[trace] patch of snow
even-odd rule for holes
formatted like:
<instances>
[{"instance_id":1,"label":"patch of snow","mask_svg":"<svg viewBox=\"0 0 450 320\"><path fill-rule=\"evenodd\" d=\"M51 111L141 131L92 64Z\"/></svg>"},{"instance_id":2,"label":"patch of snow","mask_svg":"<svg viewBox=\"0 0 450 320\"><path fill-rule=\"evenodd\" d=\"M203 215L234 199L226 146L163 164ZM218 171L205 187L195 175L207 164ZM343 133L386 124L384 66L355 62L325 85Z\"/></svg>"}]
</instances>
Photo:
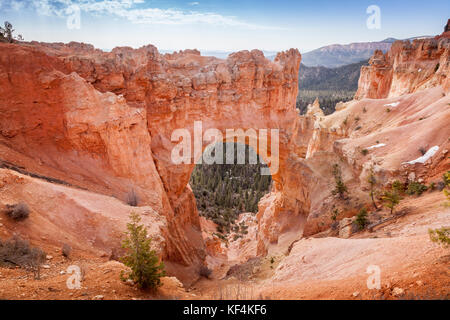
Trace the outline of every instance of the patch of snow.
<instances>
[{"instance_id":1,"label":"patch of snow","mask_svg":"<svg viewBox=\"0 0 450 320\"><path fill-rule=\"evenodd\" d=\"M365 149L369 150L377 148L386 146L387 145L383 143L379 143L381 144L378 144L371 146Z\"/></svg>"},{"instance_id":2,"label":"patch of snow","mask_svg":"<svg viewBox=\"0 0 450 320\"><path fill-rule=\"evenodd\" d=\"M423 156L416 159L408 162L404 162L403 164L412 164L410 165L417 163L424 163L428 160L433 156L434 156L439 149L439 146L435 146L431 148L423 155Z\"/></svg>"},{"instance_id":3,"label":"patch of snow","mask_svg":"<svg viewBox=\"0 0 450 320\"><path fill-rule=\"evenodd\" d=\"M386 104L383 106L388 107L396 107L401 103L399 102L393 102L395 103Z\"/></svg>"}]
</instances>

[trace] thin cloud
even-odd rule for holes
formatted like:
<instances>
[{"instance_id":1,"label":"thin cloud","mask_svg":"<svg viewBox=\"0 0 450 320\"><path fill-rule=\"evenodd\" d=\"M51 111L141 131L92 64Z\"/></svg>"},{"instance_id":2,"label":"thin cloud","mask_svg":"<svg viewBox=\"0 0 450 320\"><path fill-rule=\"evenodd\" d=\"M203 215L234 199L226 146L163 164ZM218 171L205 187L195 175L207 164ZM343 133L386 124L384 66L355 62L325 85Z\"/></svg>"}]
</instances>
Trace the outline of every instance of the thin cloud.
<instances>
[{"instance_id":1,"label":"thin cloud","mask_svg":"<svg viewBox=\"0 0 450 320\"><path fill-rule=\"evenodd\" d=\"M21 8L30 8L35 10L38 14L49 16L66 17L68 13L68 9L74 6L78 6L82 12L89 13L97 16L108 15L112 15L120 18L124 18L135 24L183 25L188 24L204 24L265 30L280 30L283 28L254 24L243 21L233 16L226 16L212 12L201 12L190 10L173 9L147 8L143 7L145 3L143 0L77 0L26 0L21 2ZM18 11L17 0L9 0L0 5L0 8L6 8ZM198 5L200 2L190 2L189 4L193 6Z\"/></svg>"}]
</instances>

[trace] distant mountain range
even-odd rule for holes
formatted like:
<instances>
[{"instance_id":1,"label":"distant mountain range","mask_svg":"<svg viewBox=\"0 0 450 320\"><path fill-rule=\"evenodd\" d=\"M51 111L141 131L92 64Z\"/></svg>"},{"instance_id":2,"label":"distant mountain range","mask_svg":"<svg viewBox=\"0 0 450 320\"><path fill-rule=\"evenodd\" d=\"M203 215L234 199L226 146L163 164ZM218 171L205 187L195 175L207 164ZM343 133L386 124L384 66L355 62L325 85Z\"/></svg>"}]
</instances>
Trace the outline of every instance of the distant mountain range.
<instances>
[{"instance_id":1,"label":"distant mountain range","mask_svg":"<svg viewBox=\"0 0 450 320\"><path fill-rule=\"evenodd\" d=\"M300 67L299 76L299 90L329 90L356 91L357 89L361 66L368 64L368 60L358 62L335 68L329 68L321 66L311 67L306 66L302 63Z\"/></svg>"},{"instance_id":2,"label":"distant mountain range","mask_svg":"<svg viewBox=\"0 0 450 320\"><path fill-rule=\"evenodd\" d=\"M399 39L388 38L377 42L361 42L348 44L344 45L340 44L335 44L322 47L302 54L302 65L310 67L322 66L328 68L335 68L361 62L369 59L375 50L381 50L384 52L388 51L393 43ZM203 56L213 56L222 59L226 59L233 51L207 50L200 50ZM278 52L272 51L263 51L264 54L268 59L273 60ZM418 37L413 37L404 40L411 40L431 37L429 36L422 36ZM161 53L172 53L174 50L160 50Z\"/></svg>"},{"instance_id":3,"label":"distant mountain range","mask_svg":"<svg viewBox=\"0 0 450 320\"><path fill-rule=\"evenodd\" d=\"M235 52L236 51L225 51L215 50L217 51L209 50L200 50L202 56L212 56L221 59L225 59L231 54ZM264 56L271 60L273 60L274 59L277 53L276 51L267 51L263 50ZM159 52L162 54L177 52L177 50L173 50L159 49Z\"/></svg>"},{"instance_id":4,"label":"distant mountain range","mask_svg":"<svg viewBox=\"0 0 450 320\"><path fill-rule=\"evenodd\" d=\"M352 43L347 45L335 44L327 46L302 54L302 63L305 65L310 67L315 66L323 66L329 68L334 68L350 64L369 59L375 50L381 50L384 52L388 51L395 40L387 39L379 42L372 42Z\"/></svg>"},{"instance_id":5,"label":"distant mountain range","mask_svg":"<svg viewBox=\"0 0 450 320\"><path fill-rule=\"evenodd\" d=\"M367 65L368 60L355 63L335 68L329 68L321 66L309 67L301 64L299 72L299 94L297 100L297 107L303 115L307 108L307 105L311 103L317 98L319 99L321 108L325 114L329 114L335 111L336 104L340 101L347 101L353 98L358 86L358 82L362 65Z\"/></svg>"},{"instance_id":6,"label":"distant mountain range","mask_svg":"<svg viewBox=\"0 0 450 320\"><path fill-rule=\"evenodd\" d=\"M302 54L302 63L306 66L322 66L330 68L334 68L359 62L370 58L375 50L381 50L384 52L388 51L393 43L399 39L392 38L388 38L378 42L365 42L353 43L345 45L337 44L322 47L318 49L308 52ZM411 40L430 37L428 36L422 36L420 37L416 37L405 39L406 40Z\"/></svg>"}]
</instances>

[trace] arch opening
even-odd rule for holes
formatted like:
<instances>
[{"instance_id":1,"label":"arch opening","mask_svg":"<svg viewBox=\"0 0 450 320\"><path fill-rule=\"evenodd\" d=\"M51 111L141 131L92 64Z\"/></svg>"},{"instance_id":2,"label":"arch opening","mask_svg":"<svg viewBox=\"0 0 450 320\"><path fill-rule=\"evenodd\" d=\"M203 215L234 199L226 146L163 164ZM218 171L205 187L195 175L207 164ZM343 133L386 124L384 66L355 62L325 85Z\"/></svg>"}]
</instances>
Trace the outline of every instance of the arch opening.
<instances>
[{"instance_id":1,"label":"arch opening","mask_svg":"<svg viewBox=\"0 0 450 320\"><path fill-rule=\"evenodd\" d=\"M218 149L223 158L221 163L209 163L204 161L196 165L191 175L189 183L194 193L199 214L204 218L213 222L217 227L217 235L223 239L231 232L238 236L247 232L245 224L237 224L238 216L243 213L251 213L255 215L258 211L258 203L263 196L270 192L272 185L272 176L263 174L268 168L267 164L251 145L237 142L221 142L212 143L204 149L203 156L214 156Z\"/></svg>"}]
</instances>

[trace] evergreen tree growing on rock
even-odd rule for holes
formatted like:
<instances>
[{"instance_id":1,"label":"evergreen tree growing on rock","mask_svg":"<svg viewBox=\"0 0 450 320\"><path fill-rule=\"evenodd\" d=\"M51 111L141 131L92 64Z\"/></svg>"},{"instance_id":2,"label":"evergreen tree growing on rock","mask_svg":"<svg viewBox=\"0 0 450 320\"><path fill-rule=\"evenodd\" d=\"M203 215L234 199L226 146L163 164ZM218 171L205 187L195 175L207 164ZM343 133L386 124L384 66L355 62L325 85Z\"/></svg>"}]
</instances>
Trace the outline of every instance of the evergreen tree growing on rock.
<instances>
[{"instance_id":1,"label":"evergreen tree growing on rock","mask_svg":"<svg viewBox=\"0 0 450 320\"><path fill-rule=\"evenodd\" d=\"M383 196L382 198L384 203L386 207L390 209L391 216L394 212L395 208L399 203L402 198L397 190L393 188L391 191L386 191Z\"/></svg>"},{"instance_id":2,"label":"evergreen tree growing on rock","mask_svg":"<svg viewBox=\"0 0 450 320\"><path fill-rule=\"evenodd\" d=\"M344 199L347 192L347 187L343 181L342 176L341 169L339 165L338 164L334 164L333 166L332 173L334 177L335 181L335 188L332 192L333 195L338 195L340 199Z\"/></svg>"},{"instance_id":3,"label":"evergreen tree growing on rock","mask_svg":"<svg viewBox=\"0 0 450 320\"><path fill-rule=\"evenodd\" d=\"M147 238L147 231L144 225L140 224L141 220L138 214L132 212L130 215L130 221L127 225L126 239L123 242L122 247L128 251L125 256L121 258L122 262L132 270L126 275L122 270L121 277L122 281L131 280L138 285L139 288L156 290L161 284L160 278L165 276L164 265L159 259L155 251L151 249L151 239Z\"/></svg>"}]
</instances>

